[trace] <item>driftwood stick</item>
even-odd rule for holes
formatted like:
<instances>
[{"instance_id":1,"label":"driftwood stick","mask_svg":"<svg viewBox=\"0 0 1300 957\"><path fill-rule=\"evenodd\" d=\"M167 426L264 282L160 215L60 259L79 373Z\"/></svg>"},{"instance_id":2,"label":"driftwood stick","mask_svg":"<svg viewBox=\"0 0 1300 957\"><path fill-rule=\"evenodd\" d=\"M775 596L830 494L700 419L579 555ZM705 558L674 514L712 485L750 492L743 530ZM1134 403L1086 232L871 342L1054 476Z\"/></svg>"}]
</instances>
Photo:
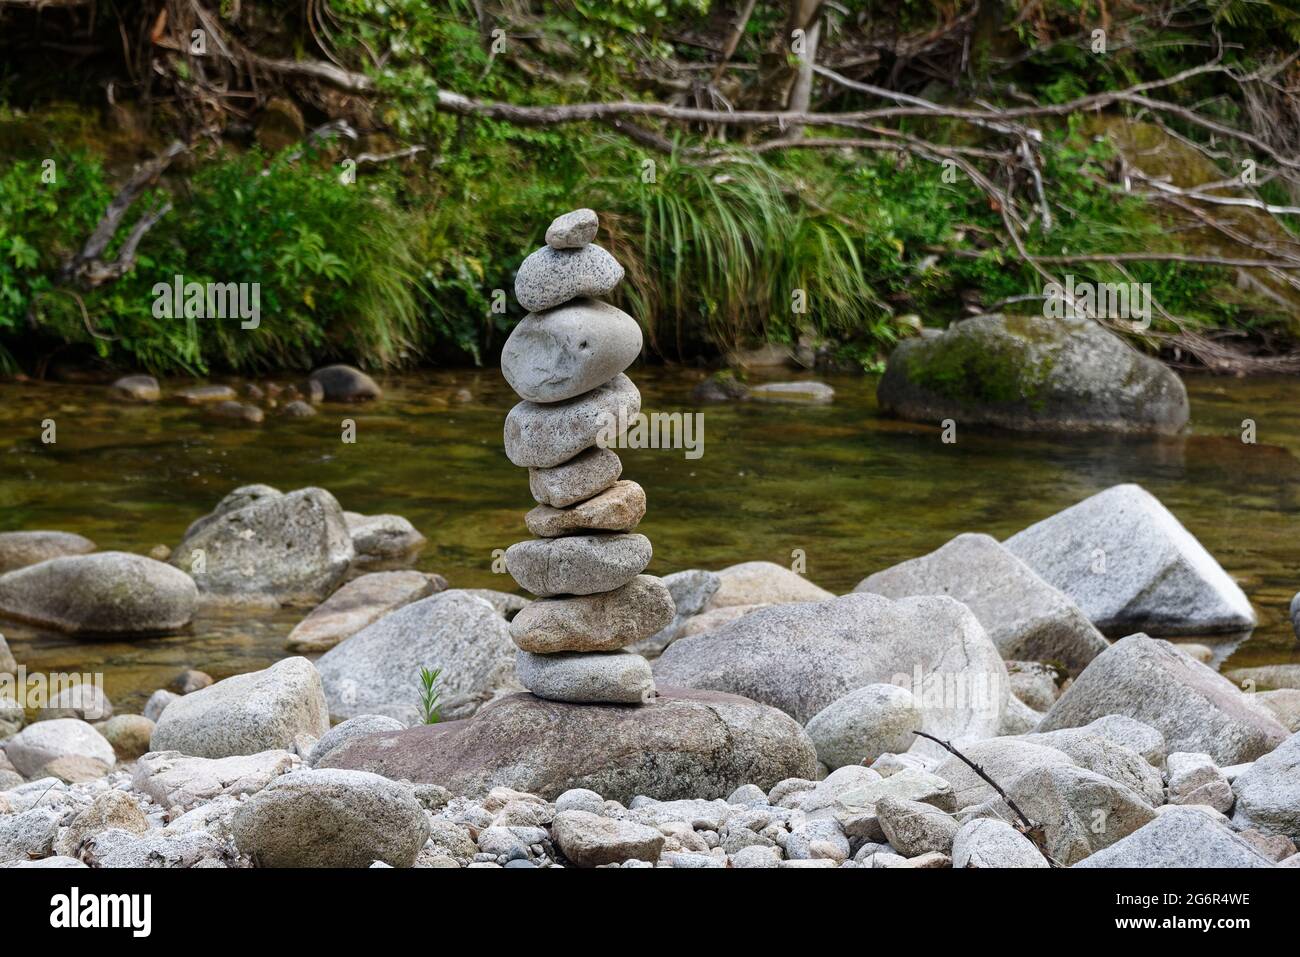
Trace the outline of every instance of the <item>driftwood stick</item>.
<instances>
[{"instance_id":1,"label":"driftwood stick","mask_svg":"<svg viewBox=\"0 0 1300 957\"><path fill-rule=\"evenodd\" d=\"M992 787L1020 820L1022 825L1020 829L1024 834L1035 830L1038 826L1028 818L995 780L977 764L960 752L949 742L916 729L913 734L935 742L965 763L982 779Z\"/></svg>"}]
</instances>

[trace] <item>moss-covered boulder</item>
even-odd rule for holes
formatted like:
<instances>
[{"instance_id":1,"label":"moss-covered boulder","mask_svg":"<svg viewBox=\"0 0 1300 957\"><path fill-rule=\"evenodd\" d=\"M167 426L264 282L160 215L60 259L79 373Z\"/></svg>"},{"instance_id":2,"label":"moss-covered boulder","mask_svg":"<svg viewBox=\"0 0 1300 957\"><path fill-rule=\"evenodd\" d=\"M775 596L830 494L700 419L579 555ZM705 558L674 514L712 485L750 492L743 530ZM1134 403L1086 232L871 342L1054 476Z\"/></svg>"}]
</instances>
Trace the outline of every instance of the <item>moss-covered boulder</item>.
<instances>
[{"instance_id":1,"label":"moss-covered boulder","mask_svg":"<svg viewBox=\"0 0 1300 957\"><path fill-rule=\"evenodd\" d=\"M1188 399L1180 378L1163 364L1138 352L1091 320L989 315L962 321L938 336L905 341L894 350L876 393L882 410L916 422L950 419L963 424L981 424L1026 431L1075 431L1174 434L1182 430L1188 420Z\"/></svg>"}]
</instances>

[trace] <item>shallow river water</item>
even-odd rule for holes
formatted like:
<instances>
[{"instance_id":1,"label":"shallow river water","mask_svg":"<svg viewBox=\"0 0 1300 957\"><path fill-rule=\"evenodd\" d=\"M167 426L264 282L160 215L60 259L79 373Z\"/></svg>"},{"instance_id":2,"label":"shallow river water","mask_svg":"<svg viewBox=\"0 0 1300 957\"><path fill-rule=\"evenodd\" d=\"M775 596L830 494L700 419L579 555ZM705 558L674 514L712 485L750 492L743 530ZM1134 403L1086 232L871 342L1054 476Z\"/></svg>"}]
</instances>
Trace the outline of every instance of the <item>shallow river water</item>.
<instances>
[{"instance_id":1,"label":"shallow river water","mask_svg":"<svg viewBox=\"0 0 1300 957\"><path fill-rule=\"evenodd\" d=\"M1025 435L961 430L955 444L943 444L938 427L898 422L878 415L872 378L821 377L837 389L833 405L691 405L692 373L633 369L647 411L702 411L704 456L689 461L681 450L623 450L624 475L645 486L650 510L641 528L654 542L653 574L760 559L788 564L800 549L811 581L843 593L871 572L936 548L961 531L983 531L1000 538L1102 489L1121 482L1138 482L1163 501L1241 584L1257 608L1261 624L1249 638L1215 642L1230 666L1300 661L1285 609L1300 585L1300 379L1188 378L1193 428L1176 439ZM0 383L0 530L61 529L85 534L102 548L148 552L155 544L175 545L188 524L237 485L261 482L287 490L313 484L328 488L349 511L406 515L429 540L416 567L443 574L454 586L514 589L508 575L492 573L492 552L527 536L521 516L532 505L525 471L512 467L501 448L501 427L513 397L496 369L432 371L384 378L385 399L364 407L326 405L315 419L269 419L259 427L212 420L195 409L168 402L143 407L109 399L103 387ZM283 655L283 638L306 610L288 609L275 614L199 619L188 634L126 642L71 639L0 621L18 660L31 671L104 672L107 694L130 711L184 667L197 667L219 677L265 666ZM356 420L356 444L341 442L343 418ZM57 442L40 441L45 418L56 421ZM1241 442L1244 419L1255 421L1257 444Z\"/></svg>"}]
</instances>

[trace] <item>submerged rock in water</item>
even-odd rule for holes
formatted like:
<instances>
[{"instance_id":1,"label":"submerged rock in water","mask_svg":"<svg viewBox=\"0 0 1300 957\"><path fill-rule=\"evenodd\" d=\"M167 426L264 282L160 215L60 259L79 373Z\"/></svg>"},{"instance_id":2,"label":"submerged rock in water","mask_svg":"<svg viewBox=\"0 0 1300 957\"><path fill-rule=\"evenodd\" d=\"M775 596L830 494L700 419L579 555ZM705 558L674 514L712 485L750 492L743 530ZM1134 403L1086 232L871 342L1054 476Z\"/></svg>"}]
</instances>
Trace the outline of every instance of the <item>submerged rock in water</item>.
<instances>
[{"instance_id":1,"label":"submerged rock in water","mask_svg":"<svg viewBox=\"0 0 1300 957\"><path fill-rule=\"evenodd\" d=\"M286 494L257 494L250 503L215 513L189 532L175 550L170 562L192 575L201 592L208 596L235 598L261 597L285 604L316 604L328 596L345 576L356 554L340 505L330 493L321 488L306 488Z\"/></svg>"},{"instance_id":2,"label":"submerged rock in water","mask_svg":"<svg viewBox=\"0 0 1300 957\"><path fill-rule=\"evenodd\" d=\"M388 514L368 516L353 512L345 512L344 517L355 551L354 566L380 568L411 564L426 544L426 538L416 530L410 521L400 515Z\"/></svg>"},{"instance_id":3,"label":"submerged rock in water","mask_svg":"<svg viewBox=\"0 0 1300 957\"><path fill-rule=\"evenodd\" d=\"M880 594L893 599L917 595L948 595L968 605L1006 660L1058 661L1076 674L1109 644L1069 597L1040 578L1029 567L989 535L963 534L931 553L871 575L858 584L854 591Z\"/></svg>"},{"instance_id":4,"label":"submerged rock in water","mask_svg":"<svg viewBox=\"0 0 1300 957\"><path fill-rule=\"evenodd\" d=\"M752 386L748 392L749 398L759 401L778 403L807 404L830 404L834 398L834 389L825 383L814 381L765 383Z\"/></svg>"},{"instance_id":5,"label":"submerged rock in water","mask_svg":"<svg viewBox=\"0 0 1300 957\"><path fill-rule=\"evenodd\" d=\"M59 531L16 531L0 533L0 574L54 558L92 553L97 546L89 539L77 534Z\"/></svg>"},{"instance_id":6,"label":"submerged rock in water","mask_svg":"<svg viewBox=\"0 0 1300 957\"><path fill-rule=\"evenodd\" d=\"M1179 650L1176 645L1138 633L1120 640L1096 658L1073 682L1047 713L1037 731L1042 732L1082 726L1105 716L1125 715L1161 731L1170 751L1207 752L1221 767L1246 762L1272 750L1287 737L1287 731L1266 710L1255 705L1227 679Z\"/></svg>"},{"instance_id":7,"label":"submerged rock in water","mask_svg":"<svg viewBox=\"0 0 1300 957\"><path fill-rule=\"evenodd\" d=\"M484 795L498 785L536 794L550 800L573 788L586 788L626 804L639 794L664 801L691 798L723 798L745 783L769 789L788 777L815 777L817 756L799 724L779 711L733 695L659 687L659 695L647 705L571 704L544 700L529 694L511 695L484 708L471 719L358 738L327 755L321 766L368 770L393 778L440 784L458 794Z\"/></svg>"},{"instance_id":8,"label":"submerged rock in water","mask_svg":"<svg viewBox=\"0 0 1300 957\"><path fill-rule=\"evenodd\" d=\"M960 424L984 424L1025 431L1073 431L1175 434L1183 429L1190 415L1186 391L1178 375L1158 361L1143 355L1091 320L989 315L963 320L937 336L905 340L892 353L876 394L882 409L906 419L935 422L950 418Z\"/></svg>"},{"instance_id":9,"label":"submerged rock in water","mask_svg":"<svg viewBox=\"0 0 1300 957\"><path fill-rule=\"evenodd\" d=\"M760 609L705 634L681 638L669 645L653 667L657 682L737 693L779 708L803 722L849 692L874 683L897 684L911 691L925 716L922 730L955 742L996 736L1008 696L1005 664L971 611L949 597L918 597L894 601L872 594L853 594L826 601L775 605ZM913 747L928 751L925 741Z\"/></svg>"},{"instance_id":10,"label":"submerged rock in water","mask_svg":"<svg viewBox=\"0 0 1300 957\"><path fill-rule=\"evenodd\" d=\"M370 376L351 366L340 364L320 368L311 374L308 383L314 383L320 387L324 400L329 401L346 402L367 401L381 398L383 393L379 386Z\"/></svg>"},{"instance_id":11,"label":"submerged rock in water","mask_svg":"<svg viewBox=\"0 0 1300 957\"><path fill-rule=\"evenodd\" d=\"M182 629L191 622L199 596L193 580L180 570L143 556L121 552L104 552L50 559L0 576L0 613L41 626L73 634L97 637L164 634Z\"/></svg>"},{"instance_id":12,"label":"submerged rock in water","mask_svg":"<svg viewBox=\"0 0 1300 957\"><path fill-rule=\"evenodd\" d=\"M143 375L133 375L120 378L113 383L111 387L113 393L120 397L142 402L157 402L161 397L161 390L158 382L153 376Z\"/></svg>"},{"instance_id":13,"label":"submerged rock in water","mask_svg":"<svg viewBox=\"0 0 1300 957\"><path fill-rule=\"evenodd\" d=\"M341 720L368 713L388 715L410 725L419 720L419 677L421 668L441 669L442 716L449 719L468 716L503 688L517 688L512 679L515 649L506 621L488 601L461 590L453 589L416 601L386 615L329 651L317 661L332 718Z\"/></svg>"},{"instance_id":14,"label":"submerged rock in water","mask_svg":"<svg viewBox=\"0 0 1300 957\"><path fill-rule=\"evenodd\" d=\"M1102 632L1117 637L1141 630L1154 635L1201 634L1250 630L1257 619L1245 594L1200 543L1178 521L1156 498L1135 483L1112 487L1031 526L1004 541L1004 546L1045 580L1071 597Z\"/></svg>"}]
</instances>

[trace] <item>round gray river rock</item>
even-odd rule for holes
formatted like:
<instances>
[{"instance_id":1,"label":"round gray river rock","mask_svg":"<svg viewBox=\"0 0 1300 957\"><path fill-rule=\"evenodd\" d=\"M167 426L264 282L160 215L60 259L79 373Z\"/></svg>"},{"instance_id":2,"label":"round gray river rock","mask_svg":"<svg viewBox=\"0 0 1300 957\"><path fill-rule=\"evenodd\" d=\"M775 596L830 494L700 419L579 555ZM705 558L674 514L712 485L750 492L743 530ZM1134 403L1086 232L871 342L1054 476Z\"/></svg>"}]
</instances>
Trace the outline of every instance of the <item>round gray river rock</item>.
<instances>
[{"instance_id":1,"label":"round gray river rock","mask_svg":"<svg viewBox=\"0 0 1300 957\"><path fill-rule=\"evenodd\" d=\"M409 786L366 772L320 769L300 771L277 778L239 807L232 820L232 831L237 847L262 867L367 867L377 859L394 867L411 867L429 835L428 819Z\"/></svg>"},{"instance_id":2,"label":"round gray river rock","mask_svg":"<svg viewBox=\"0 0 1300 957\"><path fill-rule=\"evenodd\" d=\"M615 483L621 476L622 464L617 454L610 449L590 448L564 463L551 468L529 468L530 493L539 504L562 508L595 496Z\"/></svg>"},{"instance_id":3,"label":"round gray river rock","mask_svg":"<svg viewBox=\"0 0 1300 957\"><path fill-rule=\"evenodd\" d=\"M11 617L72 634L96 637L167 634L186 627L193 617L199 596L194 580L180 570L146 557L125 552L105 552L55 558L0 575L0 611Z\"/></svg>"},{"instance_id":4,"label":"round gray river rock","mask_svg":"<svg viewBox=\"0 0 1300 957\"><path fill-rule=\"evenodd\" d=\"M507 549L505 556L507 570L520 586L541 597L561 595L586 595L613 590L627 584L644 570L652 558L651 542L643 534L621 534L573 536L551 539L539 539L516 543Z\"/></svg>"},{"instance_id":5,"label":"round gray river rock","mask_svg":"<svg viewBox=\"0 0 1300 957\"><path fill-rule=\"evenodd\" d=\"M521 650L517 652L516 669L521 684L538 697L560 702L639 704L648 703L654 696L655 687L648 662L641 656L622 651L606 652L569 652L541 655Z\"/></svg>"},{"instance_id":6,"label":"round gray river rock","mask_svg":"<svg viewBox=\"0 0 1300 957\"><path fill-rule=\"evenodd\" d=\"M508 383L524 399L541 403L561 401L582 394L608 381L631 365L642 349L642 330L634 318L616 307L596 300L580 299L541 313L530 313L514 329L504 345L501 357L501 370Z\"/></svg>"},{"instance_id":7,"label":"round gray river rock","mask_svg":"<svg viewBox=\"0 0 1300 957\"><path fill-rule=\"evenodd\" d=\"M458 795L481 796L498 785L553 799L572 788L584 788L625 804L638 794L665 801L693 798L724 798L743 784L754 784L767 791L786 778L815 778L817 762L813 747L799 724L782 712L734 695L661 687L652 703L638 707L604 704L570 704L543 700L530 694L515 694L486 705L471 720L448 722L359 738L330 753L321 765L369 770L397 779L440 784Z\"/></svg>"},{"instance_id":8,"label":"round gray river rock","mask_svg":"<svg viewBox=\"0 0 1300 957\"><path fill-rule=\"evenodd\" d=\"M624 270L614 257L600 246L588 244L580 248L558 250L545 246L530 254L520 266L515 282L516 297L521 305L531 312L541 312L580 297L598 298L611 292L623 278Z\"/></svg>"},{"instance_id":9,"label":"round gray river rock","mask_svg":"<svg viewBox=\"0 0 1300 957\"><path fill-rule=\"evenodd\" d=\"M585 596L539 599L524 607L510 623L510 634L516 645L524 651L541 654L569 651L589 652L618 650L665 627L674 617L674 603L668 588L661 579L651 576L639 575L626 585L612 591Z\"/></svg>"},{"instance_id":10,"label":"round gray river rock","mask_svg":"<svg viewBox=\"0 0 1300 957\"><path fill-rule=\"evenodd\" d=\"M525 400L513 407L507 416L504 428L504 443L507 456L517 467L548 468L567 462L605 437L614 438L619 431L620 422L626 426L641 409L640 393L627 376L620 373L614 379L588 392L562 402L544 405Z\"/></svg>"}]
</instances>

